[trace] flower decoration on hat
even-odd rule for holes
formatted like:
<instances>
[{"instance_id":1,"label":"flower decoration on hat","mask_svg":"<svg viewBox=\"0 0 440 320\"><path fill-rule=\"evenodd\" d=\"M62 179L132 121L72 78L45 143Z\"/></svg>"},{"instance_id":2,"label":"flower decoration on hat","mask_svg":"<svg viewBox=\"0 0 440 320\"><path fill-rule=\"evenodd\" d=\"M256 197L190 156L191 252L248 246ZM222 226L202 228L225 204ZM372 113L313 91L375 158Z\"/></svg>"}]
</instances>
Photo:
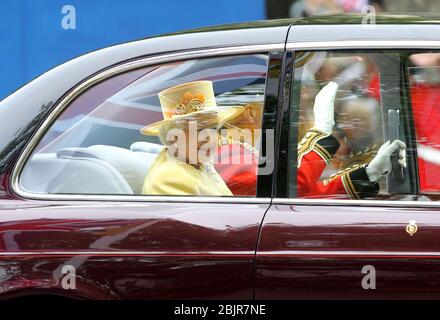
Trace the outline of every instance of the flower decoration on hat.
<instances>
[{"instance_id":1,"label":"flower decoration on hat","mask_svg":"<svg viewBox=\"0 0 440 320\"><path fill-rule=\"evenodd\" d=\"M174 114L175 115L180 115L187 114L195 112L202 110L204 105L205 99L204 95L200 93L193 94L189 92L185 92L182 96L180 100L180 102L176 107Z\"/></svg>"},{"instance_id":2,"label":"flower decoration on hat","mask_svg":"<svg viewBox=\"0 0 440 320\"><path fill-rule=\"evenodd\" d=\"M180 126L183 122L196 120L200 126L206 128L210 128L215 124L220 125L230 119L239 115L243 110L243 106L217 106L212 81L202 80L180 84L166 89L158 93L159 98L163 115L163 120L157 121L149 124L141 129L141 133L145 135L159 135L160 128L166 125L167 127Z\"/></svg>"}]
</instances>

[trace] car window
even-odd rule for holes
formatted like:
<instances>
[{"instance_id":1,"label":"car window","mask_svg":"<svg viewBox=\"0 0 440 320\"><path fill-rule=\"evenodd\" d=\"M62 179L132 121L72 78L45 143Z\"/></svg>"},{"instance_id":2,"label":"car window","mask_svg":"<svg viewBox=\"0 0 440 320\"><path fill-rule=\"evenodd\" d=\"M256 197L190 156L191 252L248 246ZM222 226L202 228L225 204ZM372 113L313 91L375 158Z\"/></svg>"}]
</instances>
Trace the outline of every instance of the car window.
<instances>
[{"instance_id":1,"label":"car window","mask_svg":"<svg viewBox=\"0 0 440 320\"><path fill-rule=\"evenodd\" d=\"M409 79L412 107L416 136L416 140L418 167L418 172L420 183L420 192L436 200L440 194L440 128L439 124L440 116L440 53L430 52L425 53L416 53L409 56L407 61L408 65L407 71Z\"/></svg>"},{"instance_id":2,"label":"car window","mask_svg":"<svg viewBox=\"0 0 440 320\"><path fill-rule=\"evenodd\" d=\"M396 51L305 51L295 53L294 74L290 113L288 193L290 197L338 199L399 199L408 200L415 191L417 183L414 173L413 158L410 146L408 103L402 96L407 79L402 75L404 54Z\"/></svg>"},{"instance_id":3,"label":"car window","mask_svg":"<svg viewBox=\"0 0 440 320\"><path fill-rule=\"evenodd\" d=\"M108 79L90 88L74 100L50 126L26 162L20 175L19 182L22 189L29 192L47 194L92 194L218 196L256 196L257 172L260 145L262 116L268 55L254 54L173 62L132 71Z\"/></svg>"}]
</instances>

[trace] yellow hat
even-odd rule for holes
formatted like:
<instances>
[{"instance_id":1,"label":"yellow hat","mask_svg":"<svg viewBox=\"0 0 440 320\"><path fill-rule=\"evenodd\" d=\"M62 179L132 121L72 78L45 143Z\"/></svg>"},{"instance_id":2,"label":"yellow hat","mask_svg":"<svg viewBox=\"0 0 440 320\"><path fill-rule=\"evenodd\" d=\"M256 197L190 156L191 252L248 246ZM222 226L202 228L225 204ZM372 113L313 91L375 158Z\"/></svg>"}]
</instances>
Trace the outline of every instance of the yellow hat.
<instances>
[{"instance_id":1,"label":"yellow hat","mask_svg":"<svg viewBox=\"0 0 440 320\"><path fill-rule=\"evenodd\" d=\"M217 106L214 93L213 86L211 81L195 81L171 87L158 93L162 109L164 120L156 122L144 127L140 130L143 135L158 135L160 127L166 125L173 126L173 122L178 121L197 121L197 124L202 127L209 127L215 124L222 123L231 118L235 117L243 111L243 107L239 106Z\"/></svg>"}]
</instances>

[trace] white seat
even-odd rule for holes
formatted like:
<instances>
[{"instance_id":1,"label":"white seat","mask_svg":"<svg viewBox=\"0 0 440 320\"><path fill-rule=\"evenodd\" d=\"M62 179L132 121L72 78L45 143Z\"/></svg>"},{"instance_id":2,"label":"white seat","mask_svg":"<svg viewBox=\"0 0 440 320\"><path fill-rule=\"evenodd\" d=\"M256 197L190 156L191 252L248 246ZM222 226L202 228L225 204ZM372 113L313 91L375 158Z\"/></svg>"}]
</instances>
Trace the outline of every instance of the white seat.
<instances>
[{"instance_id":1,"label":"white seat","mask_svg":"<svg viewBox=\"0 0 440 320\"><path fill-rule=\"evenodd\" d=\"M95 145L85 148L69 148L63 149L57 152L57 158L63 158L67 157L76 158L93 158L101 160L110 165L118 171L129 185L133 193L137 194L141 193L144 180L149 168L156 157L156 154L135 152L122 148L104 145Z\"/></svg>"},{"instance_id":2,"label":"white seat","mask_svg":"<svg viewBox=\"0 0 440 320\"><path fill-rule=\"evenodd\" d=\"M134 152L140 152L156 154L160 153L164 146L154 143L142 141L141 141L133 143L130 147L130 150Z\"/></svg>"},{"instance_id":3,"label":"white seat","mask_svg":"<svg viewBox=\"0 0 440 320\"><path fill-rule=\"evenodd\" d=\"M47 193L74 194L133 194L132 190L120 173L110 165L99 159L78 157L68 157L58 158L53 154L36 154L27 163L21 175L20 180L21 185L24 189L32 192Z\"/></svg>"},{"instance_id":4,"label":"white seat","mask_svg":"<svg viewBox=\"0 0 440 320\"><path fill-rule=\"evenodd\" d=\"M59 150L56 154L36 154L30 160L22 173L21 182L24 188L33 192L69 193L137 194L141 194L145 177L158 152L162 149L161 145L145 142L136 142L131 146L133 151L113 146L103 145L96 145L85 148L67 148Z\"/></svg>"}]
</instances>

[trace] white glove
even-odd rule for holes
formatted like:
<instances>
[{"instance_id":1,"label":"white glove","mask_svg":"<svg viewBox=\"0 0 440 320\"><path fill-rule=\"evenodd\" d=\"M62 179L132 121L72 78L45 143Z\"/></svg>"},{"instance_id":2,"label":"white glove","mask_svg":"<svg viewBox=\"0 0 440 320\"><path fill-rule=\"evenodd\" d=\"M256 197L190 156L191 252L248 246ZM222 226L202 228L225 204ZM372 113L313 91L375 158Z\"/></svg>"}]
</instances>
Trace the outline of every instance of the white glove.
<instances>
[{"instance_id":1,"label":"white glove","mask_svg":"<svg viewBox=\"0 0 440 320\"><path fill-rule=\"evenodd\" d=\"M398 162L402 167L406 168L406 147L405 143L399 140L395 140L390 145L390 141L388 141L382 145L378 151L377 155L373 158L366 168L366 172L371 182L377 182L381 175L385 174L391 171L392 166L390 156L399 148L399 157Z\"/></svg>"},{"instance_id":2,"label":"white glove","mask_svg":"<svg viewBox=\"0 0 440 320\"><path fill-rule=\"evenodd\" d=\"M335 124L334 117L334 104L336 93L339 85L335 82L331 81L316 95L313 109L314 113L314 128L324 132L330 135Z\"/></svg>"}]
</instances>

